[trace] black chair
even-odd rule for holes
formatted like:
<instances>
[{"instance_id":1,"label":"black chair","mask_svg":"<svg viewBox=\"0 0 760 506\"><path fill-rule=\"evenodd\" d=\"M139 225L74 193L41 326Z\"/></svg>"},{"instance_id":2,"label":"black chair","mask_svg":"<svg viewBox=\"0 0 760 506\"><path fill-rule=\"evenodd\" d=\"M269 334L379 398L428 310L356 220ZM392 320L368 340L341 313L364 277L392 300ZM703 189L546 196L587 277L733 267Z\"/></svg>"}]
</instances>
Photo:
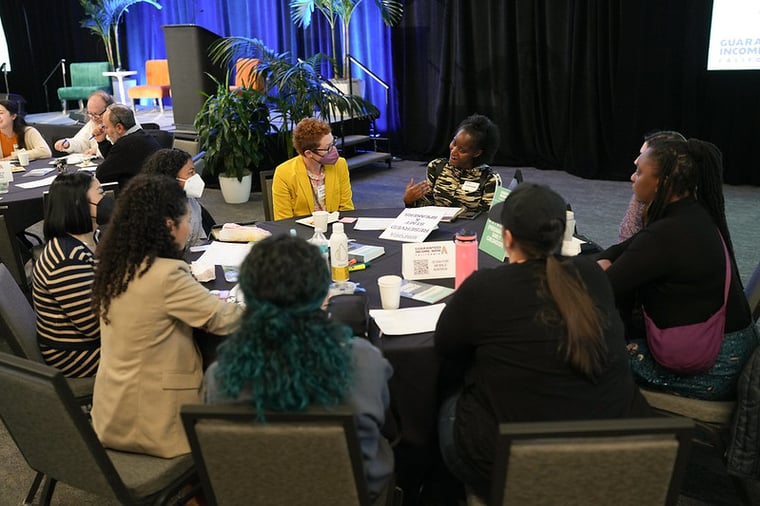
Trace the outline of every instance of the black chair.
<instances>
[{"instance_id":1,"label":"black chair","mask_svg":"<svg viewBox=\"0 0 760 506\"><path fill-rule=\"evenodd\" d=\"M43 506L50 504L57 482L127 505L148 504L166 504L174 500L183 488L192 482L194 473L191 455L184 455L170 459L104 449L60 371L50 367L0 352L0 415L12 438L28 464L37 474L23 504L31 504L44 478L45 482L39 504Z\"/></svg>"},{"instance_id":2,"label":"black chair","mask_svg":"<svg viewBox=\"0 0 760 506\"><path fill-rule=\"evenodd\" d=\"M186 405L181 407L181 415L208 505L262 504L291 506L327 504L334 505L359 505L366 506L370 504L354 417L350 409L343 407L333 409L313 408L301 413L266 413L266 423L260 423L253 407L248 404L225 404L221 405ZM400 491L389 482L384 493L375 503L390 505L401 498Z\"/></svg>"},{"instance_id":3,"label":"black chair","mask_svg":"<svg viewBox=\"0 0 760 506\"><path fill-rule=\"evenodd\" d=\"M519 423L500 425L489 506L531 504L566 506L596 504L615 505L677 505L681 481L685 473L694 423L687 418L662 418ZM468 505L483 505L482 500L468 494Z\"/></svg>"},{"instance_id":4,"label":"black chair","mask_svg":"<svg viewBox=\"0 0 760 506\"><path fill-rule=\"evenodd\" d=\"M23 292L23 296L30 300L31 294L31 287L26 273L24 257L21 250L22 246L15 235L11 231L3 212L9 209L5 206L0 206L0 260L6 267L17 285Z\"/></svg>"},{"instance_id":5,"label":"black chair","mask_svg":"<svg viewBox=\"0 0 760 506\"><path fill-rule=\"evenodd\" d=\"M274 174L275 170L270 170L268 171L260 171L259 175L260 179L265 220L270 221L274 220L272 193L272 187Z\"/></svg>"},{"instance_id":6,"label":"black chair","mask_svg":"<svg viewBox=\"0 0 760 506\"><path fill-rule=\"evenodd\" d=\"M745 287L745 294L749 304L752 315L754 321L757 322L760 317L760 264L759 262L751 277Z\"/></svg>"},{"instance_id":7,"label":"black chair","mask_svg":"<svg viewBox=\"0 0 760 506\"><path fill-rule=\"evenodd\" d=\"M0 330L14 355L37 363L44 364L44 360L39 350L37 341L36 316L30 304L12 278L8 270L4 265L0 264ZM94 384L94 377L89 378L68 378L67 381L74 396L81 405L91 404Z\"/></svg>"},{"instance_id":8,"label":"black chair","mask_svg":"<svg viewBox=\"0 0 760 506\"><path fill-rule=\"evenodd\" d=\"M157 129L144 128L146 127L143 124L143 129L145 133L155 138L159 145L163 148L172 148L174 144L174 134L168 131Z\"/></svg>"}]
</instances>

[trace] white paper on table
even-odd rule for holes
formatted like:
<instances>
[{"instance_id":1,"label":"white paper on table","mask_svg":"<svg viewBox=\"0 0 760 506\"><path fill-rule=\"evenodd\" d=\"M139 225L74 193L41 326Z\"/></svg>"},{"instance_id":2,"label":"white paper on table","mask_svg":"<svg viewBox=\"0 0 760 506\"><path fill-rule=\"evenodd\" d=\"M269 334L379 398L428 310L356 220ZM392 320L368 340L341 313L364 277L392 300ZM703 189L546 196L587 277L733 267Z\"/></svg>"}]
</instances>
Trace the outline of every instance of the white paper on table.
<instances>
[{"instance_id":1,"label":"white paper on table","mask_svg":"<svg viewBox=\"0 0 760 506\"><path fill-rule=\"evenodd\" d=\"M57 176L57 175L52 176L42 179L36 181L16 184L15 186L25 189L37 188L44 186L49 186Z\"/></svg>"},{"instance_id":2,"label":"white paper on table","mask_svg":"<svg viewBox=\"0 0 760 506\"><path fill-rule=\"evenodd\" d=\"M48 168L41 168L33 169L25 173L22 177L38 177L43 176L49 173L54 170L56 169L52 167Z\"/></svg>"},{"instance_id":3,"label":"white paper on table","mask_svg":"<svg viewBox=\"0 0 760 506\"><path fill-rule=\"evenodd\" d=\"M570 241L563 241L562 248L561 252L563 256L575 256L581 253L581 245L587 242L576 237L572 237Z\"/></svg>"},{"instance_id":4,"label":"white paper on table","mask_svg":"<svg viewBox=\"0 0 760 506\"><path fill-rule=\"evenodd\" d=\"M421 208L407 208L403 210L393 222L378 238L406 242L423 242L432 230L436 228L441 218L446 212L446 208L428 207Z\"/></svg>"},{"instance_id":5,"label":"white paper on table","mask_svg":"<svg viewBox=\"0 0 760 506\"><path fill-rule=\"evenodd\" d=\"M399 335L414 334L434 331L439 317L446 304L441 303L428 306L407 308L392 310L370 310L370 315L374 318L376 323L384 335Z\"/></svg>"},{"instance_id":6,"label":"white paper on table","mask_svg":"<svg viewBox=\"0 0 760 506\"><path fill-rule=\"evenodd\" d=\"M396 218L379 218L359 217L353 227L354 230L362 230L366 231L371 230L385 230L390 224L394 222Z\"/></svg>"},{"instance_id":7,"label":"white paper on table","mask_svg":"<svg viewBox=\"0 0 760 506\"><path fill-rule=\"evenodd\" d=\"M237 243L214 241L209 246L209 247L197 261L199 264L213 265L232 266L239 267L253 246L253 243Z\"/></svg>"}]
</instances>

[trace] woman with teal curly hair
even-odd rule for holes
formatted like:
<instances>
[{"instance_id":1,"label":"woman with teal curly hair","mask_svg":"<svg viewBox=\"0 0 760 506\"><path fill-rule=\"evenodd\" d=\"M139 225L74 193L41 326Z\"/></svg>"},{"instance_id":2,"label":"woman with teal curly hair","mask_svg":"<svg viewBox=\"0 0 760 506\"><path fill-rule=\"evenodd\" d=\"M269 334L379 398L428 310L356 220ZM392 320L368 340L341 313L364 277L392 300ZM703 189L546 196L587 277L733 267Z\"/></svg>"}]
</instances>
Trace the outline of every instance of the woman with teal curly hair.
<instances>
[{"instance_id":1,"label":"woman with teal curly hair","mask_svg":"<svg viewBox=\"0 0 760 506\"><path fill-rule=\"evenodd\" d=\"M254 247L241 265L239 283L246 302L246 308L240 329L218 348L217 360L205 373L205 394L207 403L214 403L249 400L263 419L263 411L301 411L310 406L332 406L343 403L351 407L355 413L370 494L378 494L393 471L393 455L388 443L380 433L389 401L388 382L393 370L377 349L364 339L354 338L349 328L331 319L322 308L330 282L330 275L319 250L302 239L288 236L266 238Z\"/></svg>"}]
</instances>

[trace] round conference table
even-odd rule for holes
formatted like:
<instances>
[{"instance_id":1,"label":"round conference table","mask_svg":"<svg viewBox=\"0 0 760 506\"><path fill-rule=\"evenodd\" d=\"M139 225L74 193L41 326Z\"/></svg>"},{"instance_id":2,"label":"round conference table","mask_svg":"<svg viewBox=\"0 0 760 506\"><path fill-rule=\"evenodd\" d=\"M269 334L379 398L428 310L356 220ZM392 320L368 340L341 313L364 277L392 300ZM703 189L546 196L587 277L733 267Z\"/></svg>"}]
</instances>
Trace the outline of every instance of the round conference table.
<instances>
[{"instance_id":1,"label":"round conference table","mask_svg":"<svg viewBox=\"0 0 760 506\"><path fill-rule=\"evenodd\" d=\"M438 360L435 352L432 332L395 336L381 336L371 321L370 340L381 350L394 368L394 373L389 383L391 398L391 408L403 442L418 447L427 446L436 435L438 371ZM380 239L381 230L354 230L354 223L344 223L345 231L349 238L361 244L382 246L386 251L383 255L371 261L369 267L364 270L350 272L350 280L366 290L370 309L381 309L379 291L376 281L379 276L390 274L401 275L402 263L402 242ZM481 237L486 220L486 213L473 220L459 220L449 223L440 222L438 229L431 232L425 241L437 241L452 240L455 233L463 227L474 231ZM312 227L297 223L295 218L275 221L260 222L255 225L275 234L288 234L292 228L300 238L310 239L314 231ZM391 208L340 212L340 217L394 218L399 214L404 208ZM479 268L496 266L502 262L479 250ZM223 282L222 269L217 265L217 281L207 284L210 288L225 289L231 286ZM423 280L424 282L454 288L454 278ZM402 297L400 301L400 308L426 305L426 303ZM446 302L446 298L439 302Z\"/></svg>"}]
</instances>

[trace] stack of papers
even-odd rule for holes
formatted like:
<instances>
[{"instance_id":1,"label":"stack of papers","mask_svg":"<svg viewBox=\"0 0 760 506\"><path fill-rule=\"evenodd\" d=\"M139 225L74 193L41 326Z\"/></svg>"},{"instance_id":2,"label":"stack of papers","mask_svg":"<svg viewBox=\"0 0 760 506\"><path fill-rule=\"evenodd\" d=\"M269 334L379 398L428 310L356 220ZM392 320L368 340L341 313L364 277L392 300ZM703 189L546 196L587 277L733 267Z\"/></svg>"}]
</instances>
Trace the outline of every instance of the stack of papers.
<instances>
[{"instance_id":1,"label":"stack of papers","mask_svg":"<svg viewBox=\"0 0 760 506\"><path fill-rule=\"evenodd\" d=\"M442 303L429 306L407 308L392 310L370 310L370 315L374 318L376 323L384 335L404 335L428 332L434 332L439 317L445 305Z\"/></svg>"}]
</instances>

